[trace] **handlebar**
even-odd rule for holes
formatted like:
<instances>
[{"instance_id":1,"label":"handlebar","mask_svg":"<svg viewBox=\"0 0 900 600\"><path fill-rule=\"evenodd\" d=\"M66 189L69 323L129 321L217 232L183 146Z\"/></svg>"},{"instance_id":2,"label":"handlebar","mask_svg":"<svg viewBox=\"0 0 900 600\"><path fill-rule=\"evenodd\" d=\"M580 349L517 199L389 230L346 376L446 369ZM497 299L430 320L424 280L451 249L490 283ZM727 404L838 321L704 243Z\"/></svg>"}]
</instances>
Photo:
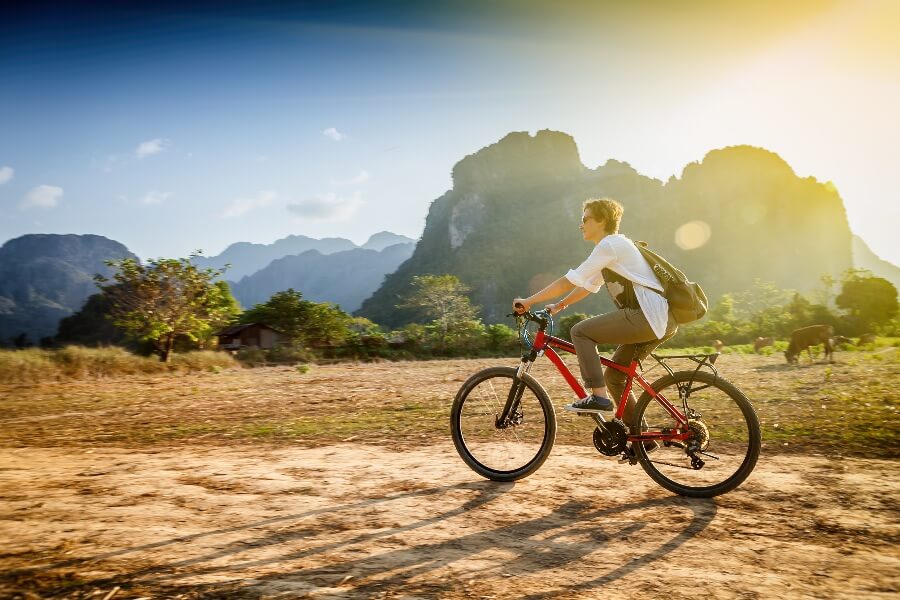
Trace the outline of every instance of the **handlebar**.
<instances>
[{"instance_id":1,"label":"handlebar","mask_svg":"<svg viewBox=\"0 0 900 600\"><path fill-rule=\"evenodd\" d=\"M546 309L535 311L533 312L524 310L524 306L520 303L516 303L515 308L520 308L524 311L520 313L513 313L506 316L514 316L519 324L519 333L525 346L530 347L531 343L525 323L529 321L537 323L540 331L545 331L549 328L551 335L553 331L554 322L551 313Z\"/></svg>"}]
</instances>

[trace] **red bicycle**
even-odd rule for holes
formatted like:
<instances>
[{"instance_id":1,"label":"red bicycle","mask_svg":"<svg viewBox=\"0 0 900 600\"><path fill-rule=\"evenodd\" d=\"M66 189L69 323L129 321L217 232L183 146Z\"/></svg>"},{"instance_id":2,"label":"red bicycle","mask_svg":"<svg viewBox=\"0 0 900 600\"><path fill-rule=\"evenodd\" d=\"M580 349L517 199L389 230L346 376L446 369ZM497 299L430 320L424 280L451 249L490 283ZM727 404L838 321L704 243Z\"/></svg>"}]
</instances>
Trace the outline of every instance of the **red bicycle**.
<instances>
[{"instance_id":1,"label":"red bicycle","mask_svg":"<svg viewBox=\"0 0 900 600\"><path fill-rule=\"evenodd\" d=\"M761 435L758 417L746 396L731 383L720 377L714 364L719 353L669 356L651 355L668 373L650 385L642 376L637 359L626 367L601 356L601 364L627 374L626 384L613 419L608 420L599 414L590 414L596 423L593 435L594 447L605 456L623 456L632 464L639 463L652 479L673 493L693 497L712 497L728 492L742 483L751 474L760 453ZM451 430L456 449L469 467L490 480L507 482L524 478L537 470L549 456L556 437L556 415L548 393L528 371L539 356L547 355L579 399L588 395L555 350L576 354L575 345L552 335L553 319L547 310L519 314L520 332L528 350L518 367L495 367L482 370L468 379L458 391L451 409ZM625 401L635 382L643 391L634 409L634 424L630 427L623 422ZM689 370L673 371L666 362L671 359L688 359L697 365ZM528 321L539 325L532 341L527 332Z\"/></svg>"}]
</instances>

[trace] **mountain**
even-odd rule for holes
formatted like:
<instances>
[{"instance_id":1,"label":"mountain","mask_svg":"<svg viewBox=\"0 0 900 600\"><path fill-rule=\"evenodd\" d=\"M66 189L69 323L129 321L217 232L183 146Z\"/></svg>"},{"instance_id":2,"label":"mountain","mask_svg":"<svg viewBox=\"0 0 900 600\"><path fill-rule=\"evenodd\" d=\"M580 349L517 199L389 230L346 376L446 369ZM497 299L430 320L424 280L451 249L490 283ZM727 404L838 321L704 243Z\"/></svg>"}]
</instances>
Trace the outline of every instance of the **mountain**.
<instances>
[{"instance_id":1,"label":"mountain","mask_svg":"<svg viewBox=\"0 0 900 600\"><path fill-rule=\"evenodd\" d=\"M290 255L301 254L310 250L315 250L322 254L329 254L353 249L357 247L352 241L341 238L331 238L315 239L300 235L291 235L269 244L261 244L246 242L239 242L229 245L221 254L211 257L199 257L193 262L200 267L220 269L227 264L231 264L224 276L230 281L238 281L243 277L252 274L268 265L274 260Z\"/></svg>"},{"instance_id":2,"label":"mountain","mask_svg":"<svg viewBox=\"0 0 900 600\"><path fill-rule=\"evenodd\" d=\"M275 260L265 268L230 285L233 294L244 308L267 301L274 293L291 288L301 291L305 299L318 302L330 302L338 304L343 310L351 312L359 308L363 300L371 295L382 283L385 275L393 272L412 255L414 244L410 242L391 245L379 251L371 249L359 248L328 254L324 254L316 250L310 250L299 255L287 256Z\"/></svg>"},{"instance_id":3,"label":"mountain","mask_svg":"<svg viewBox=\"0 0 900 600\"><path fill-rule=\"evenodd\" d=\"M877 276L888 280L900 291L900 268L888 261L882 259L876 255L860 237L854 235L852 238L852 246L853 265L857 268L867 269Z\"/></svg>"},{"instance_id":4,"label":"mountain","mask_svg":"<svg viewBox=\"0 0 900 600\"><path fill-rule=\"evenodd\" d=\"M414 244L416 240L390 232L382 231L371 236L367 242L361 246L364 249L379 251L383 250L388 247L398 244Z\"/></svg>"},{"instance_id":5,"label":"mountain","mask_svg":"<svg viewBox=\"0 0 900 600\"><path fill-rule=\"evenodd\" d=\"M416 319L413 312L395 307L408 290L413 275L454 273L472 289L472 299L487 322L504 322L514 296L531 294L581 263L592 248L578 232L583 200L594 197L614 197L626 208L619 232L644 241L702 284L713 302L724 293L750 289L755 279L773 282L780 287L808 291L816 287L823 273L838 275L852 265L850 232L841 198L831 184L797 176L786 162L773 152L750 146L736 146L711 151L700 161L687 165L680 176L665 182L644 176L627 163L611 160L593 170L582 165L574 140L564 132L542 131L533 136L517 131L463 159L453 169L453 188L431 203L422 237L413 254L362 306L357 314L391 327ZM579 303L578 311L598 312L611 306L603 293Z\"/></svg>"},{"instance_id":6,"label":"mountain","mask_svg":"<svg viewBox=\"0 0 900 600\"><path fill-rule=\"evenodd\" d=\"M55 335L59 319L80 309L87 298L98 291L93 279L95 273L109 277L114 273L103 261L137 257L120 243L98 235L70 235L32 234L9 240L0 249L0 344L8 344L11 337L25 332L33 343L42 337Z\"/></svg>"}]
</instances>

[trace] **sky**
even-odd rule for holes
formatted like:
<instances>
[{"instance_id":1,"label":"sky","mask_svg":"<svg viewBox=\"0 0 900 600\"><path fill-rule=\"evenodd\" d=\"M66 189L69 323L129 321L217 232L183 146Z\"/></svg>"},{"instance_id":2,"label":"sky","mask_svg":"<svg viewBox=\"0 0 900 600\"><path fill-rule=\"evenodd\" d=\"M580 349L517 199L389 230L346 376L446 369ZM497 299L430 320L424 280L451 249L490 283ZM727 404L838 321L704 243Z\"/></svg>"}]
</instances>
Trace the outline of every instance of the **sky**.
<instances>
[{"instance_id":1,"label":"sky","mask_svg":"<svg viewBox=\"0 0 900 600\"><path fill-rule=\"evenodd\" d=\"M455 162L514 131L559 130L574 136L584 165L592 169L612 159L628 162L641 173L665 181L713 149L746 143L779 153L799 175L833 183L844 200L851 229L880 256L900 266L898 183L895 176L900 156L900 2L889 0L756 2L639 0L618 2L449 0L438 2L162 2L151 3L20 2L0 18L0 243L27 233L94 233L120 241L142 258L185 256L196 249L213 256L235 241L269 243L291 234L348 238L360 245L379 230L420 237L431 202L452 187L450 172Z\"/></svg>"}]
</instances>

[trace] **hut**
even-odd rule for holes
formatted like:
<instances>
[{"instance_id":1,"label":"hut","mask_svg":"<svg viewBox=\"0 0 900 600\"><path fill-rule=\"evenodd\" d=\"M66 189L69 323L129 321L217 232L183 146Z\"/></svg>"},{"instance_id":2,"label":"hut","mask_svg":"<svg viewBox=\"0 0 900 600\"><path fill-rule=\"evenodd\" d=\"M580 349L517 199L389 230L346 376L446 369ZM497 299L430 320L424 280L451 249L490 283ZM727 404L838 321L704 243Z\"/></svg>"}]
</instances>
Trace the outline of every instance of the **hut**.
<instances>
[{"instance_id":1,"label":"hut","mask_svg":"<svg viewBox=\"0 0 900 600\"><path fill-rule=\"evenodd\" d=\"M216 334L219 349L235 351L245 347L257 347L263 349L270 349L287 342L289 337L263 323L249 323L229 326Z\"/></svg>"}]
</instances>

